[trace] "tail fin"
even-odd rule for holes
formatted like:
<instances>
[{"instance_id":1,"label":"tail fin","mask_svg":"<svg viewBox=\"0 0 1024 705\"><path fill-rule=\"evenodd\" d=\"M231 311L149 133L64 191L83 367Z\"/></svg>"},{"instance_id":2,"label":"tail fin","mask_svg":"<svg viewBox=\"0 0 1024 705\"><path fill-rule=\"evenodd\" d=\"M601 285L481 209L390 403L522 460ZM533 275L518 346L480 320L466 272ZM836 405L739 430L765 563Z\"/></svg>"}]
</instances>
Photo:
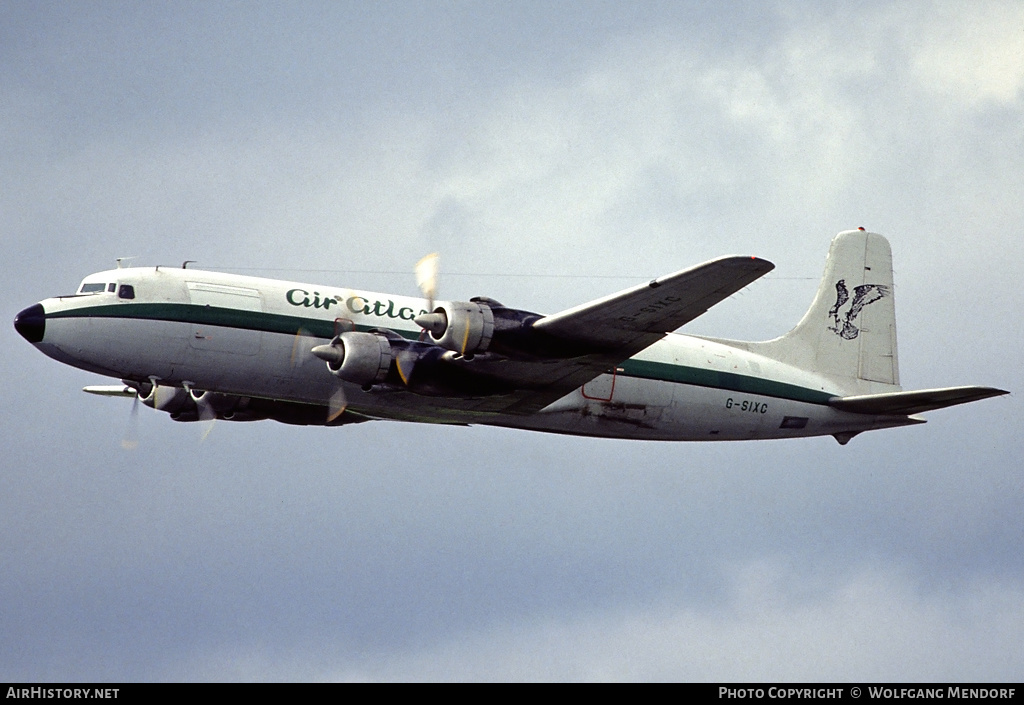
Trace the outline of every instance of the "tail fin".
<instances>
[{"instance_id":1,"label":"tail fin","mask_svg":"<svg viewBox=\"0 0 1024 705\"><path fill-rule=\"evenodd\" d=\"M899 383L891 248L884 236L859 230L842 232L833 239L827 258L824 275L810 309L793 330L778 339L746 345L750 350L797 367L828 376L851 394L868 394L899 390Z\"/></svg>"}]
</instances>

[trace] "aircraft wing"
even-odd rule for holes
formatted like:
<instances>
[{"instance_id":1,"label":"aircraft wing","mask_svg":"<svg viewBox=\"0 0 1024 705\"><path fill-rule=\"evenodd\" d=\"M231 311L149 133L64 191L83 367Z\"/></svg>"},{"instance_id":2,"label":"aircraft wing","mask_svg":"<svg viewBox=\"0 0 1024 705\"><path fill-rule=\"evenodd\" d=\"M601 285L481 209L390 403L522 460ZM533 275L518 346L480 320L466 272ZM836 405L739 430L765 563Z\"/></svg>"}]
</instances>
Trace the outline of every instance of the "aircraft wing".
<instances>
[{"instance_id":1,"label":"aircraft wing","mask_svg":"<svg viewBox=\"0 0 1024 705\"><path fill-rule=\"evenodd\" d=\"M467 410L505 414L531 414L602 374L651 345L773 269L773 263L754 257L733 256L720 258L539 319L532 326L546 339L574 352L570 355L530 360L520 360L479 355L453 363L467 374L510 383L518 389L513 394L469 400L452 405Z\"/></svg>"},{"instance_id":2,"label":"aircraft wing","mask_svg":"<svg viewBox=\"0 0 1024 705\"><path fill-rule=\"evenodd\" d=\"M717 259L581 305L541 319L533 327L557 338L592 346L596 350L614 351L621 354L621 359L626 359L699 316L715 305L773 269L773 263L754 257L731 256Z\"/></svg>"}]
</instances>

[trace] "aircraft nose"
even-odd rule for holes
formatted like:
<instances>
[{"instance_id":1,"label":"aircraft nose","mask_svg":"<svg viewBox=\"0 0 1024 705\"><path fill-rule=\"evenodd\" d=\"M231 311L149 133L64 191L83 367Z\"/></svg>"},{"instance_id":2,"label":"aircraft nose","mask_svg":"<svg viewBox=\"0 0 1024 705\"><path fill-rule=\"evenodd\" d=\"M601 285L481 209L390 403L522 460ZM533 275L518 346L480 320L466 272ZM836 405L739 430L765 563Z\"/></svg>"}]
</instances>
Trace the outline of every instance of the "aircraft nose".
<instances>
[{"instance_id":1,"label":"aircraft nose","mask_svg":"<svg viewBox=\"0 0 1024 705\"><path fill-rule=\"evenodd\" d=\"M23 310L17 314L14 320L14 325L19 334L31 343L36 343L41 342L44 336L45 328L45 312L42 305L38 303Z\"/></svg>"}]
</instances>

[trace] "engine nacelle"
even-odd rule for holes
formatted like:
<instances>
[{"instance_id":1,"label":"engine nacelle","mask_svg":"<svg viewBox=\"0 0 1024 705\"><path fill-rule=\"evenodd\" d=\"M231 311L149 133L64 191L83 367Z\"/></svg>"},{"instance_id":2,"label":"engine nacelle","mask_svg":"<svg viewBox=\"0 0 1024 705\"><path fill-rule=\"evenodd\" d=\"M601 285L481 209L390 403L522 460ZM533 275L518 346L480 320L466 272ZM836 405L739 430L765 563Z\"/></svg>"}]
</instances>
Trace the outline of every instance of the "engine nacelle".
<instances>
[{"instance_id":1,"label":"engine nacelle","mask_svg":"<svg viewBox=\"0 0 1024 705\"><path fill-rule=\"evenodd\" d=\"M481 300L469 302L450 302L439 305L432 313L419 316L414 321L428 331L430 340L440 346L463 355L486 352L490 346L494 333L494 315L489 304Z\"/></svg>"},{"instance_id":2,"label":"engine nacelle","mask_svg":"<svg viewBox=\"0 0 1024 705\"><path fill-rule=\"evenodd\" d=\"M447 323L436 335L434 329L429 329L429 334L432 341L445 348L463 355L469 355L487 351L493 338L494 330L494 316L491 308L488 304L473 302L451 302L440 305L433 313L442 315Z\"/></svg>"},{"instance_id":3,"label":"engine nacelle","mask_svg":"<svg viewBox=\"0 0 1024 705\"><path fill-rule=\"evenodd\" d=\"M330 372L345 381L362 386L372 385L385 381L393 359L392 349L387 337L378 333L349 331L336 336L329 345L324 345L313 348L312 353L325 361Z\"/></svg>"},{"instance_id":4,"label":"engine nacelle","mask_svg":"<svg viewBox=\"0 0 1024 705\"><path fill-rule=\"evenodd\" d=\"M442 303L432 313L419 315L413 320L428 332L429 341L464 356L488 352L516 359L532 359L572 357L592 351L553 338L535 329L534 324L543 316L527 311L509 308L490 298L476 297L469 302L456 302Z\"/></svg>"}]
</instances>

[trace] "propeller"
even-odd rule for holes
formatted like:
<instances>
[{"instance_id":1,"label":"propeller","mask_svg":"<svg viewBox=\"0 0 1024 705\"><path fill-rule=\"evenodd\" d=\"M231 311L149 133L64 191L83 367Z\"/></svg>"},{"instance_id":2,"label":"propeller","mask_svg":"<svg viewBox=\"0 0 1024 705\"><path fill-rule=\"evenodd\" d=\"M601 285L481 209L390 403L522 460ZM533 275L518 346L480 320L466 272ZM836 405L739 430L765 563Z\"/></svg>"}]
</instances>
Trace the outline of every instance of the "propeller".
<instances>
[{"instance_id":1,"label":"propeller","mask_svg":"<svg viewBox=\"0 0 1024 705\"><path fill-rule=\"evenodd\" d=\"M418 359L418 354L412 350L402 350L396 355L395 360L397 371L404 384L408 387L410 382L415 364Z\"/></svg>"},{"instance_id":2,"label":"propeller","mask_svg":"<svg viewBox=\"0 0 1024 705\"><path fill-rule=\"evenodd\" d=\"M124 437L121 442L121 447L125 450L133 450L138 447L138 409L140 402L140 395L137 389L132 405L127 429Z\"/></svg>"},{"instance_id":3,"label":"propeller","mask_svg":"<svg viewBox=\"0 0 1024 705\"><path fill-rule=\"evenodd\" d=\"M326 422L329 424L339 417L347 407L347 399L345 394L343 381L337 380L337 386L328 401L328 412ZM344 355L343 351L334 345L332 340L332 344L318 345L310 349L309 353L323 360L329 364L340 365Z\"/></svg>"},{"instance_id":4,"label":"propeller","mask_svg":"<svg viewBox=\"0 0 1024 705\"><path fill-rule=\"evenodd\" d=\"M290 363L292 369L300 367L306 363L317 340L308 330L300 327L297 331L293 340Z\"/></svg>"},{"instance_id":5,"label":"propeller","mask_svg":"<svg viewBox=\"0 0 1024 705\"><path fill-rule=\"evenodd\" d=\"M417 285L428 302L427 307L427 313L421 314L414 318L414 322L426 331L432 333L435 339L442 336L448 324L448 320L444 310L434 312L436 296L438 292L439 264L439 253L430 253L418 261L415 267ZM403 379L407 381L408 375L404 374L400 365L399 371Z\"/></svg>"},{"instance_id":6,"label":"propeller","mask_svg":"<svg viewBox=\"0 0 1024 705\"><path fill-rule=\"evenodd\" d=\"M343 384L339 379L336 390L332 394L328 403L328 408L327 423L330 424L343 414L347 407L347 399L344 390Z\"/></svg>"},{"instance_id":7,"label":"propeller","mask_svg":"<svg viewBox=\"0 0 1024 705\"><path fill-rule=\"evenodd\" d=\"M122 380L124 391L134 390L134 395L128 423L124 437L121 442L122 449L130 451L136 449L139 444L138 420L139 406L143 397L150 393L144 389L146 383L133 382L129 380ZM155 400L158 387L157 382L159 378L155 376L149 376L149 382Z\"/></svg>"},{"instance_id":8,"label":"propeller","mask_svg":"<svg viewBox=\"0 0 1024 705\"><path fill-rule=\"evenodd\" d=\"M434 303L438 290L439 257L438 253L431 253L420 259L415 266L415 272L417 285L425 298L428 300L427 310L432 311L434 307Z\"/></svg>"},{"instance_id":9,"label":"propeller","mask_svg":"<svg viewBox=\"0 0 1024 705\"><path fill-rule=\"evenodd\" d=\"M218 417L218 413L211 403L211 395L205 391L196 391L192 383L187 381L183 381L182 385L189 393L196 406L200 424L201 431L200 436L200 442L204 442L211 432Z\"/></svg>"},{"instance_id":10,"label":"propeller","mask_svg":"<svg viewBox=\"0 0 1024 705\"><path fill-rule=\"evenodd\" d=\"M293 342L291 361L292 368L301 367L311 357L316 357L325 361L340 364L342 353L331 344L316 344L318 339L301 327L297 332ZM339 380L335 389L328 400L328 407L326 423L329 424L336 420L347 408L347 399L342 382Z\"/></svg>"},{"instance_id":11,"label":"propeller","mask_svg":"<svg viewBox=\"0 0 1024 705\"><path fill-rule=\"evenodd\" d=\"M443 310L419 315L414 318L414 322L426 331L429 331L436 340L443 336L448 324L448 320L447 316Z\"/></svg>"}]
</instances>

